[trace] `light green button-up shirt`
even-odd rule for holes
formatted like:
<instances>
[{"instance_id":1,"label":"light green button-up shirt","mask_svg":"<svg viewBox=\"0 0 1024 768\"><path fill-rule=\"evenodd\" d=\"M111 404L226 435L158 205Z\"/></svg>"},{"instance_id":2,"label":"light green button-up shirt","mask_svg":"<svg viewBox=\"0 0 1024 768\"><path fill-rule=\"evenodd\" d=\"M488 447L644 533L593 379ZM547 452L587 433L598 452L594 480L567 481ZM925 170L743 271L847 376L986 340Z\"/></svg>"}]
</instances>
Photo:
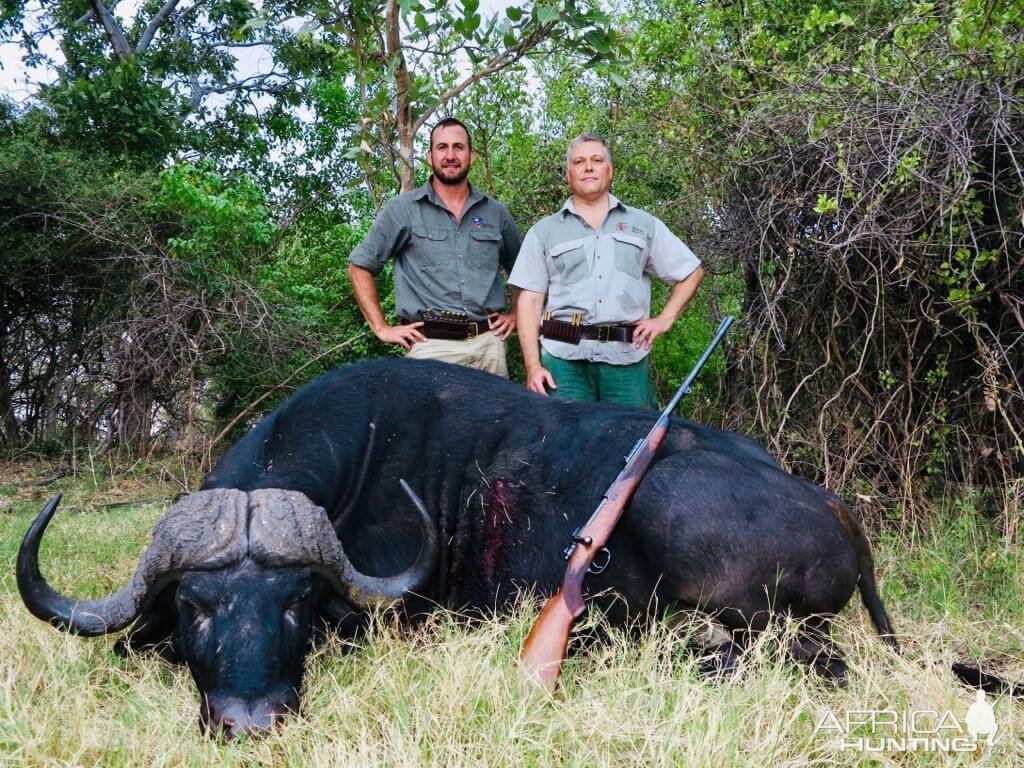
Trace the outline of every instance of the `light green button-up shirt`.
<instances>
[{"instance_id":1,"label":"light green button-up shirt","mask_svg":"<svg viewBox=\"0 0 1024 768\"><path fill-rule=\"evenodd\" d=\"M547 295L546 309L555 319L570 320L575 313L580 313L584 325L632 323L650 316L650 274L672 284L687 278L701 263L694 253L657 218L639 209L626 206L610 194L610 210L600 229L595 231L576 211L572 197L556 213L541 220L528 231L509 279L510 285ZM628 342L602 342L584 339L578 346L542 337L541 344L551 355L568 360L584 360L622 365L638 362L648 354L648 350L638 349Z\"/></svg>"},{"instance_id":2,"label":"light green button-up shirt","mask_svg":"<svg viewBox=\"0 0 1024 768\"><path fill-rule=\"evenodd\" d=\"M396 304L399 315L406 320L420 319L424 310L435 309L465 312L474 320L484 320L489 313L505 309L505 288L498 268L511 270L521 243L520 233L507 208L501 203L483 194L472 185L461 219L457 221L438 196L429 180L422 187L394 198L386 203L363 241L350 255L350 262L378 275L389 259L393 259Z\"/></svg>"}]
</instances>

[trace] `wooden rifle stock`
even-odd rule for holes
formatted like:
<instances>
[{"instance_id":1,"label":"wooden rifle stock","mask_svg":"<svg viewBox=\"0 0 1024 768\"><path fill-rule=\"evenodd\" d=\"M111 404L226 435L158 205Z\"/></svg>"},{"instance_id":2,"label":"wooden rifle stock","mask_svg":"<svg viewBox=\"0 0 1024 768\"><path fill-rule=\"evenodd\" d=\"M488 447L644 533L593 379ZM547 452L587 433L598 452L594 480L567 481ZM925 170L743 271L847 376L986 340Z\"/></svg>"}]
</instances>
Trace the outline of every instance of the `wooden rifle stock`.
<instances>
[{"instance_id":1,"label":"wooden rifle stock","mask_svg":"<svg viewBox=\"0 0 1024 768\"><path fill-rule=\"evenodd\" d=\"M627 458L625 466L609 487L595 511L584 525L576 531L567 550L568 565L561 587L547 601L534 624L521 652L519 664L528 677L549 691L554 689L567 653L570 629L586 608L582 592L583 580L593 564L596 557L604 548L624 510L653 461L654 456L667 433L671 414L733 322L733 317L726 317L722 321L714 338L645 438L637 444Z\"/></svg>"}]
</instances>

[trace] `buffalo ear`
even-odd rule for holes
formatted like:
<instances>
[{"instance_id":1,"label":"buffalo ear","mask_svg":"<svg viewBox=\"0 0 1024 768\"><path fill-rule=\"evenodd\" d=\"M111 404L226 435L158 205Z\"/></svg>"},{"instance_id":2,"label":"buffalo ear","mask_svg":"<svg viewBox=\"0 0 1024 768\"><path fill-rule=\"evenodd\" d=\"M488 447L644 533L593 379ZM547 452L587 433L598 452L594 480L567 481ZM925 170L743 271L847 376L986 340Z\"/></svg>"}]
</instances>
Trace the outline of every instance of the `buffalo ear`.
<instances>
[{"instance_id":1,"label":"buffalo ear","mask_svg":"<svg viewBox=\"0 0 1024 768\"><path fill-rule=\"evenodd\" d=\"M174 633L177 627L177 611L175 597L178 582L174 582L163 589L135 622L114 644L114 652L124 658L131 653L154 652L167 661L175 662L180 660L174 640Z\"/></svg>"},{"instance_id":2,"label":"buffalo ear","mask_svg":"<svg viewBox=\"0 0 1024 768\"><path fill-rule=\"evenodd\" d=\"M334 590L326 580L319 576L313 576L316 619L314 624L317 640L321 641L326 631L344 640L352 640L360 635L367 622L367 614L352 605Z\"/></svg>"}]
</instances>

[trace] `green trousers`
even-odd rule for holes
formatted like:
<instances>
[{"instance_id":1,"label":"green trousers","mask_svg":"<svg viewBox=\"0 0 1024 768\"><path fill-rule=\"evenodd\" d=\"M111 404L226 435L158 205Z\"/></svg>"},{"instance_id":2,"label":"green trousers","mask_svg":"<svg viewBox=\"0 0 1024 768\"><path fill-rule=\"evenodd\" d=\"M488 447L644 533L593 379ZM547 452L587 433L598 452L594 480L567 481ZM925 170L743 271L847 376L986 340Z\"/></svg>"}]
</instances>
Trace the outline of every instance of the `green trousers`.
<instances>
[{"instance_id":1,"label":"green trousers","mask_svg":"<svg viewBox=\"0 0 1024 768\"><path fill-rule=\"evenodd\" d=\"M551 374L558 388L549 392L552 397L616 403L658 410L659 406L652 385L649 370L649 358L630 365L614 365L606 363L561 359L541 350L541 363Z\"/></svg>"}]
</instances>

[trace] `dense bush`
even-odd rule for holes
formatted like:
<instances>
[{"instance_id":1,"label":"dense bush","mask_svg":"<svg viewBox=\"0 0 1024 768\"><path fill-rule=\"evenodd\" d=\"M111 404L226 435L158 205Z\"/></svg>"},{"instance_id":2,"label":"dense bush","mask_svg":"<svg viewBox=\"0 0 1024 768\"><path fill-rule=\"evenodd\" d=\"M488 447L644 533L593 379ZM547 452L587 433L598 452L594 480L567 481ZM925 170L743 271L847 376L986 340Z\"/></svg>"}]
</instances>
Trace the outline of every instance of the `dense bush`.
<instances>
[{"instance_id":1,"label":"dense bush","mask_svg":"<svg viewBox=\"0 0 1024 768\"><path fill-rule=\"evenodd\" d=\"M858 488L889 503L915 507L923 479L989 486L1008 512L1018 504L1024 465L1024 397L1020 376L1024 366L1024 218L1022 29L1014 3L948 3L745 4L742 14L733 4L675 2L675 17L652 24L648 39L652 59L667 44L663 25L691 29L693 57L675 60L665 74L685 92L665 105L670 145L678 156L699 158L712 222L705 246L715 260L742 273L746 337L734 352L733 418L752 425L791 466L834 487Z\"/></svg>"}]
</instances>

